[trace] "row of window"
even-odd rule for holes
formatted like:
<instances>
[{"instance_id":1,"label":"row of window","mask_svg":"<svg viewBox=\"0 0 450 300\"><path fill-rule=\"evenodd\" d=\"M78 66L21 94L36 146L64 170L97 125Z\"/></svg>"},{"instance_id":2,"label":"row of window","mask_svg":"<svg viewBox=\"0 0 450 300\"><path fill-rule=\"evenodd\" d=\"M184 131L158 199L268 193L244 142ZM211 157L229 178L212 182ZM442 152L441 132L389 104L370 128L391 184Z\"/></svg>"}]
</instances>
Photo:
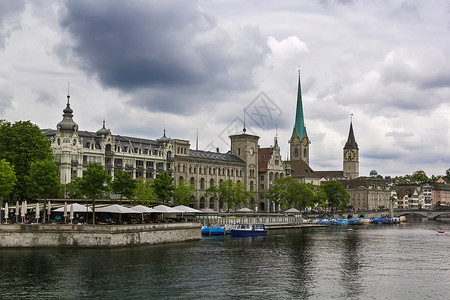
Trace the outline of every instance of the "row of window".
<instances>
[{"instance_id":1,"label":"row of window","mask_svg":"<svg viewBox=\"0 0 450 300\"><path fill-rule=\"evenodd\" d=\"M200 188L201 190L205 190L206 188L206 182L204 178L200 178ZM191 183L189 184L195 185L195 178L193 177L191 177L189 182ZM209 187L210 185L210 187L215 185L215 183L214 179L210 179ZM250 183L250 190L253 191L254 189L254 183L252 180ZM180 176L179 178L179 182L184 181L184 177ZM219 185L222 181L223 183L223 179L220 179L219 181ZM240 181L241 180L236 181L239 183Z\"/></svg>"}]
</instances>

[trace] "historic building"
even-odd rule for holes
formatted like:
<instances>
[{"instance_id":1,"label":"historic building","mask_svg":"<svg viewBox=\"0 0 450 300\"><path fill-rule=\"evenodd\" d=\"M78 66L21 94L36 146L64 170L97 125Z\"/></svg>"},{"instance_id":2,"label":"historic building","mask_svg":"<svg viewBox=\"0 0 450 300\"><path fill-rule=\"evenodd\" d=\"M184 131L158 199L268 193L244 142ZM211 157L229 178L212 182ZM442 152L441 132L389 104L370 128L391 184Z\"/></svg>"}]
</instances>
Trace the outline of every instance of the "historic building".
<instances>
[{"instance_id":1,"label":"historic building","mask_svg":"<svg viewBox=\"0 0 450 300\"><path fill-rule=\"evenodd\" d=\"M350 200L350 205L356 210L373 210L383 208L388 208L390 203L391 196L391 192L389 187L384 179L373 178L369 177L359 177L355 179L341 180L341 182L344 186L351 197Z\"/></svg>"},{"instance_id":2,"label":"historic building","mask_svg":"<svg viewBox=\"0 0 450 300\"><path fill-rule=\"evenodd\" d=\"M114 177L115 170L126 170L134 179L143 180L155 179L157 172L166 171L173 177L176 185L181 181L185 180L195 185L196 189L194 207L199 208L207 208L218 210L218 203L205 196L206 191L210 186L219 184L222 180L230 180L234 183L242 182L247 189L255 193L255 199L258 198L258 146L259 137L245 133L230 136L231 142L231 150L226 153L215 152L196 150L191 150L189 141L181 139L172 139L166 136L165 129L162 138L154 140L112 134L110 130L106 128L104 121L102 128L95 132L80 131L77 124L73 119L73 111L70 106L70 96L67 96L67 102L66 107L63 111L63 120L57 124L57 129L46 129L42 130L50 141L52 150L59 167L61 183L69 183L77 177L82 177L83 171L87 169L88 163L97 163L105 167L109 174Z\"/></svg>"},{"instance_id":3,"label":"historic building","mask_svg":"<svg viewBox=\"0 0 450 300\"><path fill-rule=\"evenodd\" d=\"M314 171L309 165L310 151L309 147L310 143L304 121L300 76L299 72L298 90L297 97L295 122L292 134L289 141L290 147L290 154L289 161L286 162L286 173L304 183L312 183L318 185L325 181L330 180L354 179L359 177L359 149L354 135L352 122L350 122L350 128L347 141L343 149L343 170L333 171Z\"/></svg>"},{"instance_id":4,"label":"historic building","mask_svg":"<svg viewBox=\"0 0 450 300\"><path fill-rule=\"evenodd\" d=\"M277 136L274 140L274 145L270 147L266 148L258 148L258 166L259 182L260 184L259 188L259 192L270 188L273 184L276 179L286 177L286 172L285 168L280 152L280 148L278 142ZM261 211L275 212L279 211L280 207L274 203L260 197L259 200L259 205L258 209Z\"/></svg>"}]
</instances>

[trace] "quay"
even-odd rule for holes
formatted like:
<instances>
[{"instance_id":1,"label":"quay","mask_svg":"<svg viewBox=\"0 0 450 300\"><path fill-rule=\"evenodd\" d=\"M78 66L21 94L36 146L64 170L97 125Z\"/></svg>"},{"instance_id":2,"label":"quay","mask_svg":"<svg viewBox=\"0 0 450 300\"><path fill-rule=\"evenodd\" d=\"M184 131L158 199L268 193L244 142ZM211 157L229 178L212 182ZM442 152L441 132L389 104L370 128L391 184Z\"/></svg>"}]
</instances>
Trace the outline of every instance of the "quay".
<instances>
[{"instance_id":1,"label":"quay","mask_svg":"<svg viewBox=\"0 0 450 300\"><path fill-rule=\"evenodd\" d=\"M177 223L134 224L120 225L89 225L85 224L81 225L71 224L22 224L0 225L0 248L35 248L54 247L75 248L98 247L107 248L157 244L188 241L201 239L201 224L194 222L181 222Z\"/></svg>"}]
</instances>

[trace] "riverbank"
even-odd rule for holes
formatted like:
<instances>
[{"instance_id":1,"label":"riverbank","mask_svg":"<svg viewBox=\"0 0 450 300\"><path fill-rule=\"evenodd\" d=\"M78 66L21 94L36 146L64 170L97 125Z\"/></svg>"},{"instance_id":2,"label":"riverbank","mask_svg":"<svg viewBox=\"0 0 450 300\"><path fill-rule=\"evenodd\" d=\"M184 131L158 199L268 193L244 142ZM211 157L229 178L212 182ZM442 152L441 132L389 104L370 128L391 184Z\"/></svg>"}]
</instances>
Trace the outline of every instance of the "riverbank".
<instances>
[{"instance_id":1,"label":"riverbank","mask_svg":"<svg viewBox=\"0 0 450 300\"><path fill-rule=\"evenodd\" d=\"M201 226L199 223L189 222L187 223L169 223L147 224L115 225L86 225L64 224L24 224L0 225L0 248L28 248L51 247L64 247L68 248L83 247L120 247L181 242L201 239Z\"/></svg>"}]
</instances>

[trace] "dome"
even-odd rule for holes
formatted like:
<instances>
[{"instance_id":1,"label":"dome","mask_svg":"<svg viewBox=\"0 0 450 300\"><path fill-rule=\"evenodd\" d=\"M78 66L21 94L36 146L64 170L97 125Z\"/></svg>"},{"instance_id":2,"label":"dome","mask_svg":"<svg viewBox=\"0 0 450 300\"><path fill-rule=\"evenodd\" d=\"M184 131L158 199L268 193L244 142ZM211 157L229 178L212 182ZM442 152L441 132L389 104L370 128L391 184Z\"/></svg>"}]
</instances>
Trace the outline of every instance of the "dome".
<instances>
[{"instance_id":1,"label":"dome","mask_svg":"<svg viewBox=\"0 0 450 300\"><path fill-rule=\"evenodd\" d=\"M170 139L166 137L165 133L165 129L164 132L163 137L162 137L156 140L160 143L167 143Z\"/></svg>"},{"instance_id":2,"label":"dome","mask_svg":"<svg viewBox=\"0 0 450 300\"><path fill-rule=\"evenodd\" d=\"M70 106L69 100L70 96L68 94L67 99L68 99L66 107L63 111L63 120L58 123L57 126L58 131L60 131L66 133L70 133L75 132L78 130L78 126L73 120L73 111Z\"/></svg>"},{"instance_id":3,"label":"dome","mask_svg":"<svg viewBox=\"0 0 450 300\"><path fill-rule=\"evenodd\" d=\"M99 136L107 136L110 132L110 130L105 128L105 121L103 121L103 127L96 132L96 135Z\"/></svg>"},{"instance_id":4,"label":"dome","mask_svg":"<svg viewBox=\"0 0 450 300\"><path fill-rule=\"evenodd\" d=\"M371 170L370 172L370 176L377 176L378 174L376 170Z\"/></svg>"}]
</instances>

